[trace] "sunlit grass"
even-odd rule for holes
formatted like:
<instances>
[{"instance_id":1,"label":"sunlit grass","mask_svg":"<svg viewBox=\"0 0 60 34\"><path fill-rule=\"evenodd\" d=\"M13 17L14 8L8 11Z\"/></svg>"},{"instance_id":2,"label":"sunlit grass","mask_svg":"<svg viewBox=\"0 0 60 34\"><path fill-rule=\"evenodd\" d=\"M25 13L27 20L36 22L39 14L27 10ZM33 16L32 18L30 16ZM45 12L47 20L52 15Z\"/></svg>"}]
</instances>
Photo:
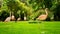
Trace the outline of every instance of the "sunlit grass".
<instances>
[{"instance_id":1,"label":"sunlit grass","mask_svg":"<svg viewBox=\"0 0 60 34\"><path fill-rule=\"evenodd\" d=\"M16 21L18 22L13 21L11 22L2 22L4 23L0 22L0 34L59 34L60 32L60 22L58 21L38 21L40 22L42 23L38 23L39 22L37 21ZM37 22L37 23L28 23L30 22Z\"/></svg>"}]
</instances>

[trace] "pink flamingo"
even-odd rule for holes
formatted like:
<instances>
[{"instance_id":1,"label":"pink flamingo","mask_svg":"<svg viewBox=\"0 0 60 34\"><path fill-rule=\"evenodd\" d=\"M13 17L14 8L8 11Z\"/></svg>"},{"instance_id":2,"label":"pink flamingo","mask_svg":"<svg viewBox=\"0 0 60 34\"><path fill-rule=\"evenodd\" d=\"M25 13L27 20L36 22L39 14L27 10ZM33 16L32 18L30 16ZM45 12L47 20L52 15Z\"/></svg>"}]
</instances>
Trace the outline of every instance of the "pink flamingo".
<instances>
[{"instance_id":1,"label":"pink flamingo","mask_svg":"<svg viewBox=\"0 0 60 34\"><path fill-rule=\"evenodd\" d=\"M10 17L7 17L5 20L5 22L14 21L15 19L14 15L12 15L12 17L10 12Z\"/></svg>"},{"instance_id":2,"label":"pink flamingo","mask_svg":"<svg viewBox=\"0 0 60 34\"><path fill-rule=\"evenodd\" d=\"M47 13L48 9L47 7L45 10L45 13L47 14L43 14L41 15L36 19L41 20L46 20L46 19L48 15L48 11Z\"/></svg>"},{"instance_id":3,"label":"pink flamingo","mask_svg":"<svg viewBox=\"0 0 60 34\"><path fill-rule=\"evenodd\" d=\"M18 21L22 20L21 19L20 16L17 20Z\"/></svg>"}]
</instances>

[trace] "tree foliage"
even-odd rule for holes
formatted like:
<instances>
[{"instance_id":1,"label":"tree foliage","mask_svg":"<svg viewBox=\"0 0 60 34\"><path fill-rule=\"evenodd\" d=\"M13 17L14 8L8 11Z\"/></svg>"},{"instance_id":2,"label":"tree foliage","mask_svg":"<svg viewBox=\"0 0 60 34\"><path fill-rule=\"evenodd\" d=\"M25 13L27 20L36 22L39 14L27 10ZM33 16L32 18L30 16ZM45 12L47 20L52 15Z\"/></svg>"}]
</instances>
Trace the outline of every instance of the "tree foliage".
<instances>
[{"instance_id":1,"label":"tree foliage","mask_svg":"<svg viewBox=\"0 0 60 34\"><path fill-rule=\"evenodd\" d=\"M59 6L60 6L59 2L60 3L60 0L3 0L3 1L0 1L0 16L3 17L1 16L2 12L4 12L5 11L6 13L9 13L11 11L11 12L14 12L15 17L18 18L19 15L21 18L23 17L24 18L25 15L27 18L32 19L32 18L37 18L40 14L41 13L41 10L39 10L44 8L49 8L50 12L49 12L49 17L51 17L52 15L54 15L53 17L57 18L58 17L57 21L59 19L59 16L60 16L60 12L59 12L60 11L60 7ZM23 16L21 17L21 16ZM42 12L43 12L43 11ZM55 20L55 19L54 19Z\"/></svg>"}]
</instances>

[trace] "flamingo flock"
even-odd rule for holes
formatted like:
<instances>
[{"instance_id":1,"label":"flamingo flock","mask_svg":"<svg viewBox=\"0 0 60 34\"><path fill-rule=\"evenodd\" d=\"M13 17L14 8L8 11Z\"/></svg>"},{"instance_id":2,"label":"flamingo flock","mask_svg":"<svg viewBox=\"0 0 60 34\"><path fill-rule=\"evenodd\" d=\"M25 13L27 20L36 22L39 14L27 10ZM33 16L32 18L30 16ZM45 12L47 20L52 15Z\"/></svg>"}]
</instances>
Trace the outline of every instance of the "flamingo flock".
<instances>
[{"instance_id":1,"label":"flamingo flock","mask_svg":"<svg viewBox=\"0 0 60 34\"><path fill-rule=\"evenodd\" d=\"M42 14L36 19L41 20L46 20L48 16L48 8L46 8L45 11L46 14ZM5 22L14 21L16 20L14 15L10 16L5 19ZM21 19L20 16L17 20L18 21L22 20ZM24 17L24 21L25 20L28 18Z\"/></svg>"}]
</instances>

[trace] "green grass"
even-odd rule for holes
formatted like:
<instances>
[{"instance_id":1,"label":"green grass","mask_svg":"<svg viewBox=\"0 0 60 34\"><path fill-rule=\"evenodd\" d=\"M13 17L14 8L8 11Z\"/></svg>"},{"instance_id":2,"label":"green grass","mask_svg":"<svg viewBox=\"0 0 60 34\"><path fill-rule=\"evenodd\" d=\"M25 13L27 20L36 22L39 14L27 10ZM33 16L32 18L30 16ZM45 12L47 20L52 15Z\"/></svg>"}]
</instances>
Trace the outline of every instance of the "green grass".
<instances>
[{"instance_id":1,"label":"green grass","mask_svg":"<svg viewBox=\"0 0 60 34\"><path fill-rule=\"evenodd\" d=\"M60 34L60 22L58 21L50 21L52 22L47 21L43 21L40 23L36 22L38 23L27 23L31 21L20 21L18 22L14 23L16 22L10 22L4 23L6 22L0 22L0 34Z\"/></svg>"}]
</instances>

